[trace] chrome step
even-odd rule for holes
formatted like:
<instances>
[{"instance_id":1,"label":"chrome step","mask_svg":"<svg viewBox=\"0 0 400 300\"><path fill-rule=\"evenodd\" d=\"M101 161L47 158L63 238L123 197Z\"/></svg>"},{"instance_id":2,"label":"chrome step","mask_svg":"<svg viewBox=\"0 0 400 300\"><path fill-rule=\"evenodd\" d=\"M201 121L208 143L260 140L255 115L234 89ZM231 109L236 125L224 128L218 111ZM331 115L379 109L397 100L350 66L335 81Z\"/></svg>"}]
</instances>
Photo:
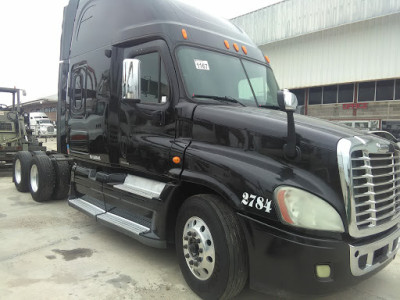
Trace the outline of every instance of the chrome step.
<instances>
[{"instance_id":1,"label":"chrome step","mask_svg":"<svg viewBox=\"0 0 400 300\"><path fill-rule=\"evenodd\" d=\"M76 198L74 199L69 199L68 202L70 206L75 208L81 211L90 216L95 217L100 214L104 214L105 212L106 211L80 198Z\"/></svg>"},{"instance_id":2,"label":"chrome step","mask_svg":"<svg viewBox=\"0 0 400 300\"><path fill-rule=\"evenodd\" d=\"M115 185L113 187L142 197L150 199L154 198L158 198L163 190L166 184L162 182L157 181L132 175L128 175L125 179L124 183Z\"/></svg>"},{"instance_id":3,"label":"chrome step","mask_svg":"<svg viewBox=\"0 0 400 300\"><path fill-rule=\"evenodd\" d=\"M150 228L144 226L116 215L108 212L108 213L103 214L96 217L99 223L104 223L102 224L107 225L117 230L121 229L128 232L132 233L135 235L137 235L151 231L150 230Z\"/></svg>"}]
</instances>

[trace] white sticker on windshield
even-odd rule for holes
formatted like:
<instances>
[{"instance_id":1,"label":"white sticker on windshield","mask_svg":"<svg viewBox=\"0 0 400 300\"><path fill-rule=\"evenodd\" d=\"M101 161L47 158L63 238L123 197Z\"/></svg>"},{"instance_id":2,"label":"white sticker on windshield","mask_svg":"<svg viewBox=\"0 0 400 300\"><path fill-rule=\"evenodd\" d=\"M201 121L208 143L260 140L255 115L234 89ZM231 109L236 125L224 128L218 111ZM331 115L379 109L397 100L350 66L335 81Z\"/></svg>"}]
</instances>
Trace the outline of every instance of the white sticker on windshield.
<instances>
[{"instance_id":1,"label":"white sticker on windshield","mask_svg":"<svg viewBox=\"0 0 400 300\"><path fill-rule=\"evenodd\" d=\"M206 71L210 70L209 66L208 61L200 60L195 59L194 61L195 63L196 69L201 70L208 70Z\"/></svg>"}]
</instances>

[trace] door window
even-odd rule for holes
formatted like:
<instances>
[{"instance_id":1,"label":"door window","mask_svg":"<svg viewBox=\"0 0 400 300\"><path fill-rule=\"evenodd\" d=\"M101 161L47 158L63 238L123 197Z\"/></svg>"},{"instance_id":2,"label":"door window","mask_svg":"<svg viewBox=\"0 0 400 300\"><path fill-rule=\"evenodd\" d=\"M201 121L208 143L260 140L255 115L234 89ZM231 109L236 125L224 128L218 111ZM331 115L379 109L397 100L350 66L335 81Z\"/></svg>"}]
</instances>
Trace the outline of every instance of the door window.
<instances>
[{"instance_id":1,"label":"door window","mask_svg":"<svg viewBox=\"0 0 400 300\"><path fill-rule=\"evenodd\" d=\"M150 103L155 104L166 103L169 98L170 91L166 73L164 65L160 56L158 52L146 54L135 57L141 61L141 103Z\"/></svg>"}]
</instances>

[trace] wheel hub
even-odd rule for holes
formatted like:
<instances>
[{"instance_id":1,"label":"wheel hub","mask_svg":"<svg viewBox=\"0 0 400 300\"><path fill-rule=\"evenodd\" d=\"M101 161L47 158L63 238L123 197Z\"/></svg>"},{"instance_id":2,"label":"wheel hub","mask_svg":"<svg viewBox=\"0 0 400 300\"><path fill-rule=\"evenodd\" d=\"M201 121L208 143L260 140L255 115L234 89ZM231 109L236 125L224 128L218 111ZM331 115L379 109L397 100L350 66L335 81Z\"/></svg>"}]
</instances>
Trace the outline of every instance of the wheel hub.
<instances>
[{"instance_id":1,"label":"wheel hub","mask_svg":"<svg viewBox=\"0 0 400 300\"><path fill-rule=\"evenodd\" d=\"M15 176L15 180L17 184L20 184L22 180L22 176L21 165L20 159L16 159L15 163L14 172Z\"/></svg>"},{"instance_id":2,"label":"wheel hub","mask_svg":"<svg viewBox=\"0 0 400 300\"><path fill-rule=\"evenodd\" d=\"M201 280L206 280L210 278L213 272L215 265L215 249L212 237L211 232L205 222L200 217L192 217L186 222L182 236L184 257L189 268L195 277Z\"/></svg>"},{"instance_id":3,"label":"wheel hub","mask_svg":"<svg viewBox=\"0 0 400 300\"><path fill-rule=\"evenodd\" d=\"M36 165L34 163L31 168L30 175L30 184L32 191L36 193L38 191L39 181L38 170Z\"/></svg>"}]
</instances>

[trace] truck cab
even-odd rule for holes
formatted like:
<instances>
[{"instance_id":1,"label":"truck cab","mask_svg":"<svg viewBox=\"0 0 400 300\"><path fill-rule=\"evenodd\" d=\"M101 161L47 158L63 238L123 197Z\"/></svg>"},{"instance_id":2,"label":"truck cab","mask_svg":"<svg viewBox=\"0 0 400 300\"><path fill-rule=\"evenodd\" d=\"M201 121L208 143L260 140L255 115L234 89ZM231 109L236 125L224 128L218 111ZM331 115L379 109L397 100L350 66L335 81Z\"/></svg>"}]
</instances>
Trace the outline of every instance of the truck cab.
<instances>
[{"instance_id":1,"label":"truck cab","mask_svg":"<svg viewBox=\"0 0 400 300\"><path fill-rule=\"evenodd\" d=\"M33 138L29 131L26 130L25 125L25 120L22 111L20 99L22 93L25 97L26 93L25 90L14 88L10 88L0 87L0 93L7 96L2 98L2 103L0 103L0 167L10 167L13 165L13 161L18 151L25 150L35 151L44 149L41 144L39 144L37 140Z\"/></svg>"},{"instance_id":2,"label":"truck cab","mask_svg":"<svg viewBox=\"0 0 400 300\"><path fill-rule=\"evenodd\" d=\"M371 276L393 260L399 248L400 192L400 148L389 141L322 120L294 114L297 102L294 95L286 90L280 90L268 60L243 31L228 21L211 16L181 2L169 0L117 0L71 0L64 11L63 31L61 42L57 136L58 151L71 163L71 182L68 200L69 205L87 214L97 221L151 246L163 248L171 243L175 244L182 273L189 286L202 298L230 298L238 294L248 282L251 288L263 291L271 287L309 293L320 293L339 289ZM41 157L36 157L38 174L33 171L33 193L39 201Z\"/></svg>"},{"instance_id":3,"label":"truck cab","mask_svg":"<svg viewBox=\"0 0 400 300\"><path fill-rule=\"evenodd\" d=\"M28 126L32 130L32 134L38 137L49 137L53 136L53 137L57 135L57 132L53 122L49 119L46 113L42 112L31 112L28 116L29 122Z\"/></svg>"}]
</instances>

